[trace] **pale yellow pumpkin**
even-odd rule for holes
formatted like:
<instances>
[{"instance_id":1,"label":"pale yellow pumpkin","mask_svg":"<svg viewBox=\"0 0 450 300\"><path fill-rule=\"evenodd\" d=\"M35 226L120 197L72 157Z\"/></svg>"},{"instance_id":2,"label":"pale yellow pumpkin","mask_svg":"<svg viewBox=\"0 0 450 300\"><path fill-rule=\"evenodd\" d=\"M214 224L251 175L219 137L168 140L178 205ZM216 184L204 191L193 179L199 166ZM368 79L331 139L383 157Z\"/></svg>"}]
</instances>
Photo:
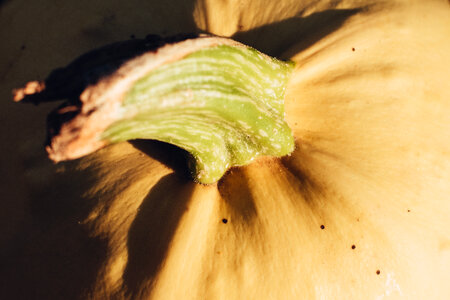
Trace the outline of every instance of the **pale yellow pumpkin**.
<instances>
[{"instance_id":1,"label":"pale yellow pumpkin","mask_svg":"<svg viewBox=\"0 0 450 300\"><path fill-rule=\"evenodd\" d=\"M180 1L137 3L95 3L80 1L69 4L13 0L1 3L0 36L3 41L0 66L2 107L2 167L3 215L1 221L2 291L8 298L25 299L123 299L450 299L450 293L450 43L450 7L448 1L206 1ZM155 142L124 143L109 147L78 161L53 166L46 158L42 145L44 116L53 105L27 107L9 102L11 89L67 63L76 56L96 46L149 33L172 34L184 31L196 31L196 27L220 35L231 36L266 53L295 61L297 67L287 90L286 118L294 133L297 147L292 156L279 159L262 159L248 166L232 169L217 185L201 186L182 176L177 151Z\"/></svg>"}]
</instances>

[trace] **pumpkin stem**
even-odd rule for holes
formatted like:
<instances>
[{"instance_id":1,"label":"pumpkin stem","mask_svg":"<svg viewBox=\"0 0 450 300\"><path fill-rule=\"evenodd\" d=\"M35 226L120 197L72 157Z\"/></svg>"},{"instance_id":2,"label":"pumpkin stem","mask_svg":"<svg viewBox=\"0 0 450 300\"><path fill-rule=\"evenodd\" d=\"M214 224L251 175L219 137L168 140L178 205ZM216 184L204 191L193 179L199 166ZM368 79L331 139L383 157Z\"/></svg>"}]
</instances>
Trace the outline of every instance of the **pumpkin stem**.
<instances>
[{"instance_id":1,"label":"pumpkin stem","mask_svg":"<svg viewBox=\"0 0 450 300\"><path fill-rule=\"evenodd\" d=\"M206 184L217 182L230 167L244 165L262 155L285 156L294 150L294 140L290 129L284 119L284 99L285 89L293 68L293 63L279 61L230 39L207 36L203 36L165 46L153 52L144 54L126 63L111 75L104 77L94 85L87 88L80 96L81 108L65 106L55 114L59 116L67 111L76 113L56 130L47 149L55 161L80 157L108 144L135 139L152 139L170 143L188 151L192 155L191 170L194 181Z\"/></svg>"}]
</instances>

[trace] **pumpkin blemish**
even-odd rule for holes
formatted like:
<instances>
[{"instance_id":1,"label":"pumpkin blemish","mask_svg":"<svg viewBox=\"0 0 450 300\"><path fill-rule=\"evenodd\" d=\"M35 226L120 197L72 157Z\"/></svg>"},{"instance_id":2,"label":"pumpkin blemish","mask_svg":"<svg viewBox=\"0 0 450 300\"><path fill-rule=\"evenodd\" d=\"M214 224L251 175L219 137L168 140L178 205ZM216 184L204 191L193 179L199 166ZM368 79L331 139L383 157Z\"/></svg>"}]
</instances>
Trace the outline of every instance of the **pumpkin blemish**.
<instances>
[{"instance_id":1,"label":"pumpkin blemish","mask_svg":"<svg viewBox=\"0 0 450 300\"><path fill-rule=\"evenodd\" d=\"M228 220L225 218L223 218L222 221L224 224L227 224Z\"/></svg>"},{"instance_id":2,"label":"pumpkin blemish","mask_svg":"<svg viewBox=\"0 0 450 300\"><path fill-rule=\"evenodd\" d=\"M322 230L326 228L324 227L326 226L322 225L320 227Z\"/></svg>"},{"instance_id":3,"label":"pumpkin blemish","mask_svg":"<svg viewBox=\"0 0 450 300\"><path fill-rule=\"evenodd\" d=\"M357 246L353 245L352 244L351 249L355 249L356 247Z\"/></svg>"},{"instance_id":4,"label":"pumpkin blemish","mask_svg":"<svg viewBox=\"0 0 450 300\"><path fill-rule=\"evenodd\" d=\"M381 271L379 270L377 270L376 273L378 275L380 275Z\"/></svg>"}]
</instances>

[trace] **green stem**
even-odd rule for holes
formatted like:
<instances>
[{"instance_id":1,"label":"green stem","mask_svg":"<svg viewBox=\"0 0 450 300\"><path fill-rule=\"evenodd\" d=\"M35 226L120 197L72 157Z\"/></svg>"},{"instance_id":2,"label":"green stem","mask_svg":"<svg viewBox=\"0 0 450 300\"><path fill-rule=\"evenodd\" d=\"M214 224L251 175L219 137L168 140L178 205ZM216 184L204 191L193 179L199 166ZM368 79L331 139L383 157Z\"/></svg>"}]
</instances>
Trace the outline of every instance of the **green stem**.
<instances>
[{"instance_id":1,"label":"green stem","mask_svg":"<svg viewBox=\"0 0 450 300\"><path fill-rule=\"evenodd\" d=\"M153 139L173 144L190 152L195 162L192 166L192 175L196 181L207 184L215 182L221 178L228 168L247 164L260 155L282 156L291 153L294 147L292 134L284 119L283 101L286 85L292 70L292 64L265 57L253 49L224 45L197 51L176 62L160 67L139 80L126 95L122 108L124 118L113 124L103 133L102 137L112 143L138 138Z\"/></svg>"},{"instance_id":2,"label":"green stem","mask_svg":"<svg viewBox=\"0 0 450 300\"><path fill-rule=\"evenodd\" d=\"M294 140L290 129L284 120L284 101L285 89L294 66L292 62L284 62L264 55L252 48L225 38L202 36L171 44L132 59L112 74L106 76L93 85L87 87L79 97L81 104L65 106L51 116L50 122L58 125L56 129L52 129L48 150L51 158L56 161L76 158L90 153L108 144L135 139L151 139L166 142L187 150L192 155L191 168L192 176L198 183L209 184L218 181L230 167L248 164L259 156L282 156L290 154L294 148ZM77 112L75 117L66 118L64 114Z\"/></svg>"}]
</instances>

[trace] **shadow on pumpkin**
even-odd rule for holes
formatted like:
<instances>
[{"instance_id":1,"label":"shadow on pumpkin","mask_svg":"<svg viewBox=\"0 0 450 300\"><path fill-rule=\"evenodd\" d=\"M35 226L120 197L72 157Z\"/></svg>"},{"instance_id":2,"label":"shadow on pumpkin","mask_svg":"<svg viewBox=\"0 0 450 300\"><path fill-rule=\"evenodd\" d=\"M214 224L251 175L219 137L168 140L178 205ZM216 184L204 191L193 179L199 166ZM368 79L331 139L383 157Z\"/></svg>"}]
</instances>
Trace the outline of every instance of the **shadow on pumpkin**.
<instances>
[{"instance_id":1,"label":"shadow on pumpkin","mask_svg":"<svg viewBox=\"0 0 450 300\"><path fill-rule=\"evenodd\" d=\"M128 234L127 246L128 250L128 259L126 268L124 272L123 279L127 292L132 299L138 299L146 297L150 292L151 284L167 254L171 240L178 226L179 221L184 213L188 208L189 201L195 188L196 184L184 177L180 177L175 172L160 179L156 185L152 188L141 204L138 212L130 227Z\"/></svg>"},{"instance_id":2,"label":"shadow on pumpkin","mask_svg":"<svg viewBox=\"0 0 450 300\"><path fill-rule=\"evenodd\" d=\"M271 183L271 179L267 177L261 185L250 178L249 169L256 169L260 170L264 173L274 176L281 176L283 184L286 183L297 192L297 196L292 199L293 203L297 203L296 207L300 210L304 210L306 205L310 211L323 216L320 211L325 204L321 202L324 197L319 197L325 195L329 192L324 184L320 183L315 177L313 173L309 172L307 165L311 160L309 152L302 147L297 146L296 149L291 155L280 158L262 158L248 166L231 168L218 184L218 190L234 222L239 221L240 226L250 226L252 222L258 215L258 205L257 201L266 201L266 199L261 199L261 194L255 196L253 192L266 189L266 186ZM274 183L274 188L278 187L277 183Z\"/></svg>"},{"instance_id":3,"label":"shadow on pumpkin","mask_svg":"<svg viewBox=\"0 0 450 300\"><path fill-rule=\"evenodd\" d=\"M314 154L319 152L319 150L310 146L309 144L299 140L297 140L295 150L291 155L280 158L280 164L286 175L292 183L297 187L297 191L302 195L302 199L313 211L318 209L321 205L317 201L322 197L317 197L321 195L322 196L330 192L327 188L325 184L320 182L316 177L316 175L308 167L310 167L317 163L314 158ZM319 153L328 157L332 154L324 152ZM331 158L336 159L336 156Z\"/></svg>"},{"instance_id":4,"label":"shadow on pumpkin","mask_svg":"<svg viewBox=\"0 0 450 300\"><path fill-rule=\"evenodd\" d=\"M32 166L36 164L43 165L53 173L52 177L48 178L48 186L44 189L35 189L28 187L30 191L30 199L28 206L30 216L24 229L14 242L14 248L10 250L7 260L3 260L0 272L0 299L77 299L96 279L98 271L107 252L107 242L99 238L93 238L89 236L88 228L81 223L98 203L98 199L91 199L83 197L83 187L87 186L92 183L91 170L78 171L73 168L76 163L64 163L67 172L58 173L57 169L61 166L55 166L41 155L32 160L26 163ZM43 176L49 175L45 172Z\"/></svg>"},{"instance_id":5,"label":"shadow on pumpkin","mask_svg":"<svg viewBox=\"0 0 450 300\"><path fill-rule=\"evenodd\" d=\"M321 39L337 30L352 16L365 10L365 7L351 9L333 9L311 14L305 17L294 17L284 20L245 31L235 33L232 38L245 44L249 45L262 52L272 56L281 57L289 48L294 47L293 53L297 53L306 49Z\"/></svg>"},{"instance_id":6,"label":"shadow on pumpkin","mask_svg":"<svg viewBox=\"0 0 450 300\"><path fill-rule=\"evenodd\" d=\"M188 169L188 165L189 153L182 149L173 145L167 143L154 140L135 140L130 142L133 146L135 148L152 158L162 163L169 168L173 170L177 175L186 179L186 180L190 180L190 174Z\"/></svg>"},{"instance_id":7,"label":"shadow on pumpkin","mask_svg":"<svg viewBox=\"0 0 450 300\"><path fill-rule=\"evenodd\" d=\"M337 229L339 226L338 220L347 219L349 223L359 219L360 212L354 207L348 204L350 203L344 194L335 186L320 174L322 169L327 168L327 161L335 161L342 162L342 158L328 151L319 148L307 142L296 139L296 149L291 155L280 158L279 163L282 171L298 196L295 201L300 216L302 212L308 211L308 215L311 219L306 223L311 224L319 223L325 226L329 229L335 229L334 233L338 236L342 234ZM319 226L315 228L318 230Z\"/></svg>"},{"instance_id":8,"label":"shadow on pumpkin","mask_svg":"<svg viewBox=\"0 0 450 300\"><path fill-rule=\"evenodd\" d=\"M257 210L254 197L252 195L244 169L245 167L236 167L229 170L223 178L218 183L218 189L221 196L227 206L230 213L230 217L237 222L244 225L249 225L256 216L257 218Z\"/></svg>"}]
</instances>

